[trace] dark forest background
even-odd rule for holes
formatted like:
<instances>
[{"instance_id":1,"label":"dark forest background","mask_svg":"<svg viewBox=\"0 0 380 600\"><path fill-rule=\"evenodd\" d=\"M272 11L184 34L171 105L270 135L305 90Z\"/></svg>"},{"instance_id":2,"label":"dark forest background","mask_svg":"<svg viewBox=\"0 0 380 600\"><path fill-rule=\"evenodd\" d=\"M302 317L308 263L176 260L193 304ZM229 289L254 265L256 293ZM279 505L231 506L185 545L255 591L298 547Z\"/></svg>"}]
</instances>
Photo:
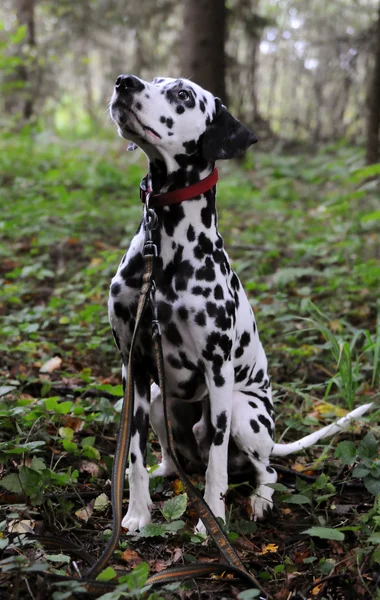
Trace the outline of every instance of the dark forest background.
<instances>
[{"instance_id":1,"label":"dark forest background","mask_svg":"<svg viewBox=\"0 0 380 600\"><path fill-rule=\"evenodd\" d=\"M170 0L149 1L93 0L51 2L42 0L4 0L0 9L1 30L1 121L5 124L21 115L25 121L41 117L49 129L84 128L83 119L90 126L105 126L104 114L115 75L128 71L149 79L158 74L189 77L221 97L245 123L259 127L263 135L303 141L319 144L344 138L354 143L366 143L368 162L376 162L378 158L380 111L380 22L378 0L266 0L197 0L189 2Z\"/></svg>"}]
</instances>

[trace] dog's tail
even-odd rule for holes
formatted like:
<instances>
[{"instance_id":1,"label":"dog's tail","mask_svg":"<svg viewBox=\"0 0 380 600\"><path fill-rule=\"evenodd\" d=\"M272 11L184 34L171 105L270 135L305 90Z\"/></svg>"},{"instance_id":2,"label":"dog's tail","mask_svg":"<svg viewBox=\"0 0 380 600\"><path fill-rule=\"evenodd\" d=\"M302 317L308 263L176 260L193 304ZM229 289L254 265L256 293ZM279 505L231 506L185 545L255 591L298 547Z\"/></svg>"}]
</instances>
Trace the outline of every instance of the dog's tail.
<instances>
[{"instance_id":1,"label":"dog's tail","mask_svg":"<svg viewBox=\"0 0 380 600\"><path fill-rule=\"evenodd\" d=\"M350 425L351 421L361 416L373 406L373 403L369 403L361 406L352 411L345 416L334 423L327 426L292 443L284 444L275 444L271 454L271 456L284 456L312 446L320 440L331 436L346 428L346 427Z\"/></svg>"}]
</instances>

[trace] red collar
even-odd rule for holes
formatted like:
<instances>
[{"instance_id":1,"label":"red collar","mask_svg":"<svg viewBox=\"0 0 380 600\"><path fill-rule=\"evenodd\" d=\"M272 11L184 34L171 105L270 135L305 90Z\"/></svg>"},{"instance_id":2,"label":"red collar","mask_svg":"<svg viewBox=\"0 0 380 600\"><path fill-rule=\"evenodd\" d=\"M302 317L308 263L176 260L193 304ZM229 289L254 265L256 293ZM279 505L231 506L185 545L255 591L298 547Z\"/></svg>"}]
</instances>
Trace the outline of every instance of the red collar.
<instances>
[{"instance_id":1,"label":"red collar","mask_svg":"<svg viewBox=\"0 0 380 600\"><path fill-rule=\"evenodd\" d=\"M172 205L181 203L184 201L192 199L206 192L216 185L218 178L218 170L216 166L213 171L206 178L184 188L160 194L154 194L143 188L146 180L144 178L140 185L140 200L145 203L148 195L149 195L149 206L153 208Z\"/></svg>"}]
</instances>

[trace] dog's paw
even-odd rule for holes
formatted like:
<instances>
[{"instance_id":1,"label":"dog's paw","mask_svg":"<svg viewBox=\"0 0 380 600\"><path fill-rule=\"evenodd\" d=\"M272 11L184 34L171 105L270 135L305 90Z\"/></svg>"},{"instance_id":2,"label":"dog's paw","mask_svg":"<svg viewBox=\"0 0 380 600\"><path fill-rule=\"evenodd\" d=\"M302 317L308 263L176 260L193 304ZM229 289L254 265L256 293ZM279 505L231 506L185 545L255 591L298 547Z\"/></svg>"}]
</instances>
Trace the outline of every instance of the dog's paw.
<instances>
[{"instance_id":1,"label":"dog's paw","mask_svg":"<svg viewBox=\"0 0 380 600\"><path fill-rule=\"evenodd\" d=\"M266 514L272 510L273 504L272 498L273 490L271 490L265 486L260 486L263 487L251 496L251 504L252 512L251 519L255 520L260 520L264 518ZM265 487L268 492L265 492Z\"/></svg>"},{"instance_id":2,"label":"dog's paw","mask_svg":"<svg viewBox=\"0 0 380 600\"><path fill-rule=\"evenodd\" d=\"M146 525L148 525L151 521L151 514L149 506L141 506L134 510L131 506L123 519L121 524L123 528L128 529L129 532L132 533L142 529Z\"/></svg>"},{"instance_id":3,"label":"dog's paw","mask_svg":"<svg viewBox=\"0 0 380 600\"><path fill-rule=\"evenodd\" d=\"M158 467L150 471L149 474L150 478L159 477L165 477L172 476L177 474L176 468L173 462L169 460L165 460L160 463Z\"/></svg>"}]
</instances>

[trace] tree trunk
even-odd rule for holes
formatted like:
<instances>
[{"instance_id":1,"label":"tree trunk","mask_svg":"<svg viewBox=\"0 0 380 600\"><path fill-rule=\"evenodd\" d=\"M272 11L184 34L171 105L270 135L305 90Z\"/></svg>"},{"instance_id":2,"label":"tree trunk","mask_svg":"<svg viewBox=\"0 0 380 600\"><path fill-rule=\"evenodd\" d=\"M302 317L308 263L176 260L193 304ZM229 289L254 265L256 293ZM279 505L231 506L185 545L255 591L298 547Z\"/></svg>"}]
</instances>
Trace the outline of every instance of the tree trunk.
<instances>
[{"instance_id":1,"label":"tree trunk","mask_svg":"<svg viewBox=\"0 0 380 600\"><path fill-rule=\"evenodd\" d=\"M30 49L36 46L35 29L35 0L16 0L15 5L18 26L25 26L26 30L25 38L21 42L16 50L17 55L21 58L22 62L7 79L10 86L11 92L5 100L5 110L11 114L20 113L24 120L30 120L34 111L34 91L32 86L35 57L30 55ZM13 82L15 86L13 90L12 87ZM20 82L22 85L21 89L19 86Z\"/></svg>"},{"instance_id":2,"label":"tree trunk","mask_svg":"<svg viewBox=\"0 0 380 600\"><path fill-rule=\"evenodd\" d=\"M182 51L182 59L181 64L184 77L191 79L226 102L225 77L225 48L226 26L226 9L224 0L184 0L184 30L181 37Z\"/></svg>"},{"instance_id":3,"label":"tree trunk","mask_svg":"<svg viewBox=\"0 0 380 600\"><path fill-rule=\"evenodd\" d=\"M369 90L368 99L367 139L366 150L366 160L367 164L377 163L379 160L379 148L380 126L380 3L376 32L375 61L374 70Z\"/></svg>"}]
</instances>

